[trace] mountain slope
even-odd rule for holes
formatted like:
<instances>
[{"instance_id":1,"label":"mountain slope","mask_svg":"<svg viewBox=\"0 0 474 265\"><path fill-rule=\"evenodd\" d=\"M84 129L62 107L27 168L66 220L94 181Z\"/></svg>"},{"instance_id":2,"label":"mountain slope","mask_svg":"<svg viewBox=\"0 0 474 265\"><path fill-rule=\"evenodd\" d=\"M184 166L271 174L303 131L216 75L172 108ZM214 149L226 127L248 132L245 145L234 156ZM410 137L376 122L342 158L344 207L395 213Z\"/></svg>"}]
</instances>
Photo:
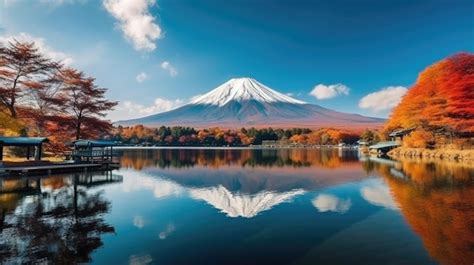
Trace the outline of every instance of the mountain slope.
<instances>
[{"instance_id":1,"label":"mountain slope","mask_svg":"<svg viewBox=\"0 0 474 265\"><path fill-rule=\"evenodd\" d=\"M340 127L355 127L359 128L380 126L385 120L376 118L366 117L360 115L338 112L292 98L276 91L250 78L232 79L213 90L201 96L196 97L189 103L177 109L137 119L116 122L121 125L132 125L141 124L149 126L158 126L162 125L173 126L190 126L200 128L218 126L229 128L248 127L246 126L264 127L271 126L284 128L293 127L310 127L310 128L327 126Z\"/></svg>"}]
</instances>

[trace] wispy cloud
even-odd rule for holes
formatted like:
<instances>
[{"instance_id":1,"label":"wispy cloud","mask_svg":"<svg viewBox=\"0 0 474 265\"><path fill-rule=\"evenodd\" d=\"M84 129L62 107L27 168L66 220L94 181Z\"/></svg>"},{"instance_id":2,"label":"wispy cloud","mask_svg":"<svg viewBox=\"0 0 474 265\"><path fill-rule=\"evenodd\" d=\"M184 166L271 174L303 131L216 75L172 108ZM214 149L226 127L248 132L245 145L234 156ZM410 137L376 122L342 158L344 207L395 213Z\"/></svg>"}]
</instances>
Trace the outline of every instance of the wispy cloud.
<instances>
[{"instance_id":1,"label":"wispy cloud","mask_svg":"<svg viewBox=\"0 0 474 265\"><path fill-rule=\"evenodd\" d=\"M141 265L150 264L153 262L153 258L148 254L139 254L137 255L131 255L129 258L129 265Z\"/></svg>"},{"instance_id":2,"label":"wispy cloud","mask_svg":"<svg viewBox=\"0 0 474 265\"><path fill-rule=\"evenodd\" d=\"M333 98L342 95L349 95L350 89L346 85L342 84L333 84L331 85L317 84L309 94L315 97L316 99L321 100Z\"/></svg>"},{"instance_id":3,"label":"wispy cloud","mask_svg":"<svg viewBox=\"0 0 474 265\"><path fill-rule=\"evenodd\" d=\"M402 86L391 86L380 89L382 90L371 93L363 97L359 102L359 107L363 109L367 109L371 110L375 112L379 112L389 110L398 105L402 98L405 94L407 92L407 88Z\"/></svg>"},{"instance_id":4,"label":"wispy cloud","mask_svg":"<svg viewBox=\"0 0 474 265\"><path fill-rule=\"evenodd\" d=\"M120 102L118 106L109 114L108 118L114 121L121 120L136 118L148 115L155 114L171 110L181 106L186 102L180 99L171 100L163 98L156 98L153 104L148 106L140 104L130 101L126 101Z\"/></svg>"},{"instance_id":5,"label":"wispy cloud","mask_svg":"<svg viewBox=\"0 0 474 265\"><path fill-rule=\"evenodd\" d=\"M37 2L41 4L48 5L52 7L58 7L64 4L76 4L74 3L84 4L88 2L90 0L38 0ZM0 0L0 4L4 1L4 2L7 7L15 4L20 2L27 3L31 4L31 1L25 0L4 0Z\"/></svg>"},{"instance_id":6,"label":"wispy cloud","mask_svg":"<svg viewBox=\"0 0 474 265\"><path fill-rule=\"evenodd\" d=\"M156 0L103 0L103 4L105 8L114 18L118 20L117 24L123 33L126 39L130 40L133 44L135 50L149 52L156 49L155 41L161 37L162 31L160 27L156 22L154 16L152 16L149 9L156 4Z\"/></svg>"},{"instance_id":7,"label":"wispy cloud","mask_svg":"<svg viewBox=\"0 0 474 265\"><path fill-rule=\"evenodd\" d=\"M143 217L139 215L135 216L134 215L133 221L133 225L138 228L141 229L143 228L145 223Z\"/></svg>"},{"instance_id":8,"label":"wispy cloud","mask_svg":"<svg viewBox=\"0 0 474 265\"><path fill-rule=\"evenodd\" d=\"M45 4L47 4L55 6L59 6L65 4L73 4L78 3L83 4L89 1L87 0L41 0L38 2Z\"/></svg>"},{"instance_id":9,"label":"wispy cloud","mask_svg":"<svg viewBox=\"0 0 474 265\"><path fill-rule=\"evenodd\" d=\"M148 79L148 75L144 72L140 72L136 77L136 81L139 83L141 83L147 80Z\"/></svg>"},{"instance_id":10,"label":"wispy cloud","mask_svg":"<svg viewBox=\"0 0 474 265\"><path fill-rule=\"evenodd\" d=\"M163 240L169 237L176 229L174 223L170 223L166 226L165 230L159 233L159 239Z\"/></svg>"},{"instance_id":11,"label":"wispy cloud","mask_svg":"<svg viewBox=\"0 0 474 265\"><path fill-rule=\"evenodd\" d=\"M174 77L178 75L178 71L177 70L170 62L166 61L165 61L160 64L161 68L168 72L168 74L172 77Z\"/></svg>"},{"instance_id":12,"label":"wispy cloud","mask_svg":"<svg viewBox=\"0 0 474 265\"><path fill-rule=\"evenodd\" d=\"M39 52L43 54L50 59L62 62L65 66L71 65L75 60L69 55L65 53L56 50L49 46L44 38L35 37L26 33L20 33L16 35L0 36L0 42L10 42L15 40L25 42L34 42L35 46L39 51Z\"/></svg>"}]
</instances>

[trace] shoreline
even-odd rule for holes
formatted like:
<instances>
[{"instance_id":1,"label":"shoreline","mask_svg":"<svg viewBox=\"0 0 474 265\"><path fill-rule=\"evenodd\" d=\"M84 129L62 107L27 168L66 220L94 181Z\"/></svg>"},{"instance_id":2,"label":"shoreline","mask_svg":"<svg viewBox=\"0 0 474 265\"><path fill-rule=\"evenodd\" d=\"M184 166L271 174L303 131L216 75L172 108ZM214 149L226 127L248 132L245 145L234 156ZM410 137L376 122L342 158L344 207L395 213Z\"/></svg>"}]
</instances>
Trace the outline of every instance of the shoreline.
<instances>
[{"instance_id":1,"label":"shoreline","mask_svg":"<svg viewBox=\"0 0 474 265\"><path fill-rule=\"evenodd\" d=\"M296 146L292 147L288 146L280 147L251 146L191 146L118 146L113 149L122 150L150 150L169 149L192 150L197 150L201 149L210 150L264 150L262 149L269 150L294 149L333 149L354 150L359 150L355 147L348 147L326 146Z\"/></svg>"},{"instance_id":2,"label":"shoreline","mask_svg":"<svg viewBox=\"0 0 474 265\"><path fill-rule=\"evenodd\" d=\"M441 161L446 161L460 163L468 165L474 165L474 149L461 150L451 149L436 149L416 148L398 147L386 153L390 158L397 159L404 158L415 159L419 159L425 161L434 161L432 162Z\"/></svg>"}]
</instances>

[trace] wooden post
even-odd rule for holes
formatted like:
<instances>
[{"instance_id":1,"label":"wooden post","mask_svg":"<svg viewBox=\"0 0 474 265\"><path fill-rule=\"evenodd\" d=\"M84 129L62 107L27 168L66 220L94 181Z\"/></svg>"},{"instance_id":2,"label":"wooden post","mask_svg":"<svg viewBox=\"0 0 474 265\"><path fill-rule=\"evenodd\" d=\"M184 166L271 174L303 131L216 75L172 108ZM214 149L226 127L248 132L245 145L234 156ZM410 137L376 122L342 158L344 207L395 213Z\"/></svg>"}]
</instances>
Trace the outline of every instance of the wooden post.
<instances>
[{"instance_id":1,"label":"wooden post","mask_svg":"<svg viewBox=\"0 0 474 265\"><path fill-rule=\"evenodd\" d=\"M25 147L27 148L27 160L31 159L30 158L30 147L29 146Z\"/></svg>"},{"instance_id":2,"label":"wooden post","mask_svg":"<svg viewBox=\"0 0 474 265\"><path fill-rule=\"evenodd\" d=\"M42 153L42 144L40 144L36 147L38 148L35 160L39 161L40 159L41 161Z\"/></svg>"}]
</instances>

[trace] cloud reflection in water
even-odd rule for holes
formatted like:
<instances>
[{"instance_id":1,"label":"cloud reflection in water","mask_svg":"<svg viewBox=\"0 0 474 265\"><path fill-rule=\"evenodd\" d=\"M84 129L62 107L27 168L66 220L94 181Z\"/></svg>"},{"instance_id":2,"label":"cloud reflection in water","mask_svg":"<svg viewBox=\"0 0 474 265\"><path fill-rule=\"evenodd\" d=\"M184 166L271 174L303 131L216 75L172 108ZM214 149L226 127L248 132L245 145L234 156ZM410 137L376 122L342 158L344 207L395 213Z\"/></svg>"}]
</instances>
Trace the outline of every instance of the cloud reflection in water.
<instances>
[{"instance_id":1,"label":"cloud reflection in water","mask_svg":"<svg viewBox=\"0 0 474 265\"><path fill-rule=\"evenodd\" d=\"M351 207L352 205L351 199L342 199L337 197L337 196L326 194L319 194L316 198L312 200L312 203L314 207L318 209L319 212L326 212L330 211L331 212L344 213L348 211Z\"/></svg>"}]
</instances>

